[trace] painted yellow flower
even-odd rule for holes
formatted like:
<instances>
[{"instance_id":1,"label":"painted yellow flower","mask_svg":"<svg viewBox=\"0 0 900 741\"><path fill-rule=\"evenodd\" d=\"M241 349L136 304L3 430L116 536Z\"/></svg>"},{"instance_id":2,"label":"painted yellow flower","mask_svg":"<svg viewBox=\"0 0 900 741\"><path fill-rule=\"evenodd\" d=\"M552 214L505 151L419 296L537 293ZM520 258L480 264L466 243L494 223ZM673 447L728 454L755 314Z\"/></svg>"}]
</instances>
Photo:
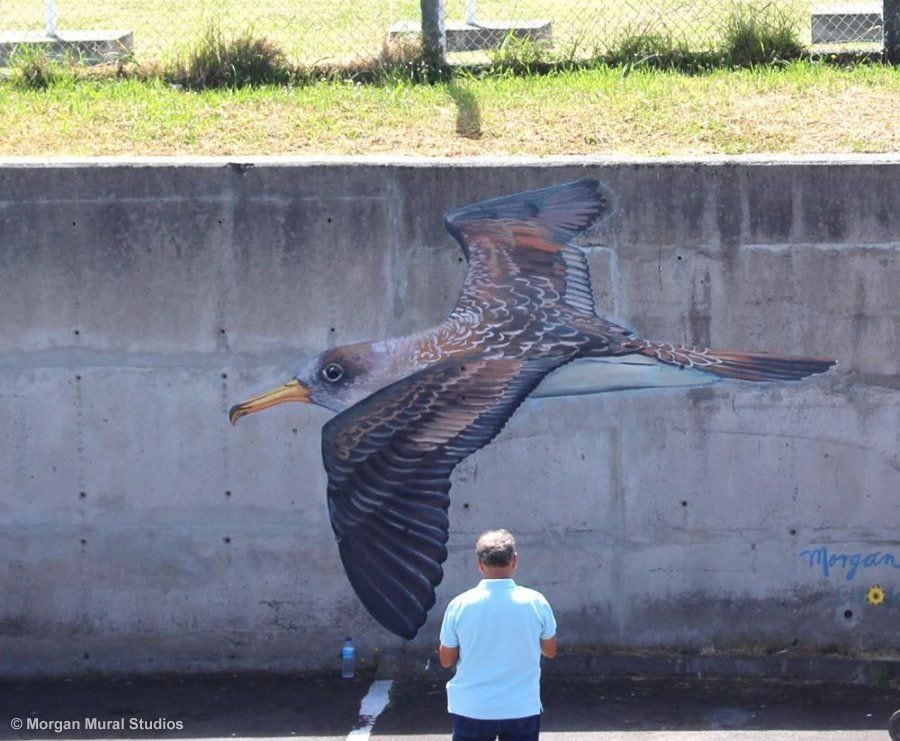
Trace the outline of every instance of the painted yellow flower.
<instances>
[{"instance_id":1,"label":"painted yellow flower","mask_svg":"<svg viewBox=\"0 0 900 741\"><path fill-rule=\"evenodd\" d=\"M884 602L886 594L883 587L877 585L872 587L868 590L867 597L867 602L871 605L879 605Z\"/></svg>"}]
</instances>

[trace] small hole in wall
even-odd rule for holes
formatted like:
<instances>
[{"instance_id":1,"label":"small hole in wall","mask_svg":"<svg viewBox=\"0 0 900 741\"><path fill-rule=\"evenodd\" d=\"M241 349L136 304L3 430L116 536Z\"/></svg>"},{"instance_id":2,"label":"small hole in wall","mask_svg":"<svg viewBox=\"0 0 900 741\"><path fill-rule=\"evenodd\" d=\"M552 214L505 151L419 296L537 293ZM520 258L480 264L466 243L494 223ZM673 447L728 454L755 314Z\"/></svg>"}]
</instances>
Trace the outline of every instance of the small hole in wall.
<instances>
[{"instance_id":1,"label":"small hole in wall","mask_svg":"<svg viewBox=\"0 0 900 741\"><path fill-rule=\"evenodd\" d=\"M845 610L843 614L846 620L847 619L852 619L854 614L852 610L848 609L846 610Z\"/></svg>"},{"instance_id":2,"label":"small hole in wall","mask_svg":"<svg viewBox=\"0 0 900 741\"><path fill-rule=\"evenodd\" d=\"M796 528L790 528L789 530L789 534L792 536L796 535L797 533L797 532Z\"/></svg>"},{"instance_id":3,"label":"small hole in wall","mask_svg":"<svg viewBox=\"0 0 900 741\"><path fill-rule=\"evenodd\" d=\"M90 659L90 655L89 652L84 652L83 654L83 658L84 660L88 660Z\"/></svg>"},{"instance_id":4,"label":"small hole in wall","mask_svg":"<svg viewBox=\"0 0 900 741\"><path fill-rule=\"evenodd\" d=\"M327 223L332 223L332 217L327 217Z\"/></svg>"},{"instance_id":5,"label":"small hole in wall","mask_svg":"<svg viewBox=\"0 0 900 741\"><path fill-rule=\"evenodd\" d=\"M226 490L223 494L227 497L231 497L232 493L230 490Z\"/></svg>"},{"instance_id":6,"label":"small hole in wall","mask_svg":"<svg viewBox=\"0 0 900 741\"><path fill-rule=\"evenodd\" d=\"M298 428L292 428L292 433L294 434L298 434Z\"/></svg>"},{"instance_id":7,"label":"small hole in wall","mask_svg":"<svg viewBox=\"0 0 900 741\"><path fill-rule=\"evenodd\" d=\"M226 333L226 329L222 328L220 330L220 334L223 335L227 334Z\"/></svg>"},{"instance_id":8,"label":"small hole in wall","mask_svg":"<svg viewBox=\"0 0 900 741\"><path fill-rule=\"evenodd\" d=\"M459 262L457 263L462 263L464 259L462 257L458 257L457 261Z\"/></svg>"},{"instance_id":9,"label":"small hole in wall","mask_svg":"<svg viewBox=\"0 0 900 741\"><path fill-rule=\"evenodd\" d=\"M330 327L329 330L332 333L336 332L336 331L335 327Z\"/></svg>"},{"instance_id":10,"label":"small hole in wall","mask_svg":"<svg viewBox=\"0 0 900 741\"><path fill-rule=\"evenodd\" d=\"M228 377L227 373L222 373L221 376L222 379L227 379Z\"/></svg>"},{"instance_id":11,"label":"small hole in wall","mask_svg":"<svg viewBox=\"0 0 900 741\"><path fill-rule=\"evenodd\" d=\"M681 255L678 255L677 258L678 261L681 261L683 259Z\"/></svg>"},{"instance_id":12,"label":"small hole in wall","mask_svg":"<svg viewBox=\"0 0 900 741\"><path fill-rule=\"evenodd\" d=\"M81 545L85 545L87 544L87 540L83 538L80 539L80 543Z\"/></svg>"},{"instance_id":13,"label":"small hole in wall","mask_svg":"<svg viewBox=\"0 0 900 741\"><path fill-rule=\"evenodd\" d=\"M74 331L74 335L77 336L81 335L80 334L80 330L76 329Z\"/></svg>"},{"instance_id":14,"label":"small hole in wall","mask_svg":"<svg viewBox=\"0 0 900 741\"><path fill-rule=\"evenodd\" d=\"M76 382L77 381L81 381L82 380L82 376L79 374L78 373L75 377Z\"/></svg>"},{"instance_id":15,"label":"small hole in wall","mask_svg":"<svg viewBox=\"0 0 900 741\"><path fill-rule=\"evenodd\" d=\"M231 542L231 538L229 536L225 536L224 538L223 536L223 542L227 544L228 544Z\"/></svg>"},{"instance_id":16,"label":"small hole in wall","mask_svg":"<svg viewBox=\"0 0 900 741\"><path fill-rule=\"evenodd\" d=\"M470 504L467 502L463 504L463 508L465 509L469 509L470 508Z\"/></svg>"},{"instance_id":17,"label":"small hole in wall","mask_svg":"<svg viewBox=\"0 0 900 741\"><path fill-rule=\"evenodd\" d=\"M87 495L85 491L81 491L80 493L79 491L79 496L81 499L85 499Z\"/></svg>"},{"instance_id":18,"label":"small hole in wall","mask_svg":"<svg viewBox=\"0 0 900 741\"><path fill-rule=\"evenodd\" d=\"M681 506L683 507L687 507L688 505L688 504L687 500L682 500L681 502Z\"/></svg>"}]
</instances>

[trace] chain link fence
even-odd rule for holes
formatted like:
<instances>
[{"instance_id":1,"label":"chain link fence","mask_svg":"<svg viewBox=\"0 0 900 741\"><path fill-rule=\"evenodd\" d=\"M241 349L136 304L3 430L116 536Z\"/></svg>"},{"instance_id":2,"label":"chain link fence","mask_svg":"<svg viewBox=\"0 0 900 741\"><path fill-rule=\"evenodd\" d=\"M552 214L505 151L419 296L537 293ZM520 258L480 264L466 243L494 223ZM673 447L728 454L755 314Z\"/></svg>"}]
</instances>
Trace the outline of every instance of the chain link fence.
<instances>
[{"instance_id":1,"label":"chain link fence","mask_svg":"<svg viewBox=\"0 0 900 741\"><path fill-rule=\"evenodd\" d=\"M433 0L440 5L443 39L449 62L486 61L504 42L537 43L555 56L577 58L604 53L629 39L640 37L664 38L687 50L715 49L736 12L778 13L796 30L802 43L832 47L882 49L882 3L896 5L899 0L851 0L840 4L810 0L772 0L747 4L729 0ZM227 37L247 34L268 39L279 46L291 61L303 64L337 64L378 55L386 42L419 34L421 12L419 0L273 0L263 3L249 3L244 0L208 0L148 2L144 0L0 0L0 41L6 42L30 32L32 39L44 33L51 24L61 39L77 31L82 34L119 32L137 62L164 61L188 49L212 29Z\"/></svg>"}]
</instances>

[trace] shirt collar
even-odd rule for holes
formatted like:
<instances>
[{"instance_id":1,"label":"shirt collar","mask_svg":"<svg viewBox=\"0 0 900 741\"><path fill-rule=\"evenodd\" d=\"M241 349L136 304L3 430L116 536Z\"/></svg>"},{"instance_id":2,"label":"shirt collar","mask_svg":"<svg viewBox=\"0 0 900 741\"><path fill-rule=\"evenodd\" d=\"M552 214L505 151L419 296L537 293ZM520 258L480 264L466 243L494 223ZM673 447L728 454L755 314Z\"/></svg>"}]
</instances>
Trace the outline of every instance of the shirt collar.
<instances>
[{"instance_id":1,"label":"shirt collar","mask_svg":"<svg viewBox=\"0 0 900 741\"><path fill-rule=\"evenodd\" d=\"M516 586L515 581L511 578L500 578L498 579L482 579L479 584L480 587L486 588L491 590L504 589L510 589Z\"/></svg>"}]
</instances>

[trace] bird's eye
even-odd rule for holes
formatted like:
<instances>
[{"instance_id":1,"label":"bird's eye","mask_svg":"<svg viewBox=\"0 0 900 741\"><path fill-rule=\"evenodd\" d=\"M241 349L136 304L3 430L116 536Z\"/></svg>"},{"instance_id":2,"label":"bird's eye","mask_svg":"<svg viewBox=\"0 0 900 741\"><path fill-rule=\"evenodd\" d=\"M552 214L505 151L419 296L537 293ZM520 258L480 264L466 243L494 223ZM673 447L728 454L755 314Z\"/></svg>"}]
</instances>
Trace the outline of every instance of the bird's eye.
<instances>
[{"instance_id":1,"label":"bird's eye","mask_svg":"<svg viewBox=\"0 0 900 741\"><path fill-rule=\"evenodd\" d=\"M322 371L322 375L324 379L330 382L336 382L344 375L344 371L341 365L334 363L329 363Z\"/></svg>"}]
</instances>

